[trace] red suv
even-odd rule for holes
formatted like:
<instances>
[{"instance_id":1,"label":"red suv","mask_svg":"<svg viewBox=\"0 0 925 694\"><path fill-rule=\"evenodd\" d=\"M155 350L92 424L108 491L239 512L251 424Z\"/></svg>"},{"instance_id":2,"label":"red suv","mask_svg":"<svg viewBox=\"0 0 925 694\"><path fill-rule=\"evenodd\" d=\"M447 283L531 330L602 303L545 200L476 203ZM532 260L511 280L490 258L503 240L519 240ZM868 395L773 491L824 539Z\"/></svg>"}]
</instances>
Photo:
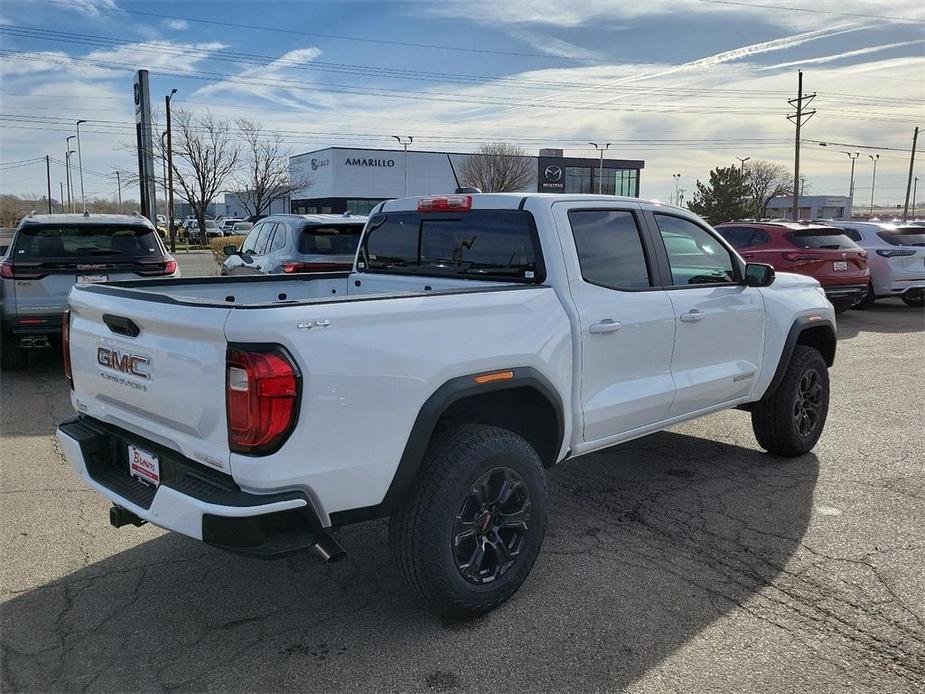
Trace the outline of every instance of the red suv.
<instances>
[{"instance_id":1,"label":"red suv","mask_svg":"<svg viewBox=\"0 0 925 694\"><path fill-rule=\"evenodd\" d=\"M867 252L843 234L841 229L814 223L761 223L732 222L715 226L716 230L748 261L771 264L776 270L808 275L820 282L836 312L841 312L860 302L867 293L870 276L867 261Z\"/></svg>"}]
</instances>

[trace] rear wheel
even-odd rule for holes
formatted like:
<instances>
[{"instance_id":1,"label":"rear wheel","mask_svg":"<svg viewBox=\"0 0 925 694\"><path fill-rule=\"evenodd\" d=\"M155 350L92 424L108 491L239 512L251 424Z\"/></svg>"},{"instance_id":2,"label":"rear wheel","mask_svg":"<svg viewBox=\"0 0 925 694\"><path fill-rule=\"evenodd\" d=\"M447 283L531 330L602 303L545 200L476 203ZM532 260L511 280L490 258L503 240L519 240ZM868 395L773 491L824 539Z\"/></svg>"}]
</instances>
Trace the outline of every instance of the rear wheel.
<instances>
[{"instance_id":1,"label":"rear wheel","mask_svg":"<svg viewBox=\"0 0 925 694\"><path fill-rule=\"evenodd\" d=\"M431 441L420 473L404 506L390 520L390 546L403 580L428 606L444 616L454 618L474 617L498 607L515 593L529 573L537 557L545 533L547 488L541 461L532 447L519 435L491 426L468 424L448 431Z\"/></svg>"},{"instance_id":2,"label":"rear wheel","mask_svg":"<svg viewBox=\"0 0 925 694\"><path fill-rule=\"evenodd\" d=\"M27 359L27 352L23 348L19 347L14 336L9 334L0 337L0 369L7 371L17 370L22 368L26 365Z\"/></svg>"},{"instance_id":3,"label":"rear wheel","mask_svg":"<svg viewBox=\"0 0 925 694\"><path fill-rule=\"evenodd\" d=\"M919 291L918 292L908 291L901 295L901 300L909 306L920 308L925 307L925 292Z\"/></svg>"},{"instance_id":4,"label":"rear wheel","mask_svg":"<svg viewBox=\"0 0 925 694\"><path fill-rule=\"evenodd\" d=\"M829 381L827 367L822 355L814 348L799 344L795 349L783 378L773 394L752 407L752 424L757 441L761 447L772 453L789 457L799 456L811 450L821 436L827 416L829 401Z\"/></svg>"}]
</instances>

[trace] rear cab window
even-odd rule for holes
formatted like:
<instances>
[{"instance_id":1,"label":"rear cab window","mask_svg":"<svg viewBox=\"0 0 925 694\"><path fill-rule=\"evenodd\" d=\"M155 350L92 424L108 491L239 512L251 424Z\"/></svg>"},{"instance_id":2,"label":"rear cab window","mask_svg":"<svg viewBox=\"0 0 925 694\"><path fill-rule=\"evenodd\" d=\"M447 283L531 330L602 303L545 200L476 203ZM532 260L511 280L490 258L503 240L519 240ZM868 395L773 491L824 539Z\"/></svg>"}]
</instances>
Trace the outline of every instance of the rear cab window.
<instances>
[{"instance_id":1,"label":"rear cab window","mask_svg":"<svg viewBox=\"0 0 925 694\"><path fill-rule=\"evenodd\" d=\"M306 255L355 255L363 228L363 224L338 224L320 225L310 224L303 227L299 242L299 252Z\"/></svg>"},{"instance_id":2,"label":"rear cab window","mask_svg":"<svg viewBox=\"0 0 925 694\"><path fill-rule=\"evenodd\" d=\"M899 227L895 229L885 230L878 232L879 237L891 245L898 246L925 246L925 228L921 227L911 226L909 227Z\"/></svg>"},{"instance_id":3,"label":"rear cab window","mask_svg":"<svg viewBox=\"0 0 925 694\"><path fill-rule=\"evenodd\" d=\"M799 248L812 249L851 250L859 250L859 246L838 229L828 228L818 228L793 231L785 235L791 243Z\"/></svg>"},{"instance_id":4,"label":"rear cab window","mask_svg":"<svg viewBox=\"0 0 925 694\"><path fill-rule=\"evenodd\" d=\"M609 210L577 209L569 211L568 216L578 256L582 277L586 282L612 289L642 289L651 287L652 283L637 221L635 215L631 211Z\"/></svg>"},{"instance_id":5,"label":"rear cab window","mask_svg":"<svg viewBox=\"0 0 925 694\"><path fill-rule=\"evenodd\" d=\"M483 280L539 283L546 279L532 213L520 210L492 210L480 209L457 213L389 212L375 215L368 221L368 229L360 254L358 269L367 272L428 275Z\"/></svg>"},{"instance_id":6,"label":"rear cab window","mask_svg":"<svg viewBox=\"0 0 925 694\"><path fill-rule=\"evenodd\" d=\"M21 228L17 234L14 247L10 255L13 260L36 261L50 259L67 262L74 261L126 258L137 259L162 257L165 253L155 230L143 225L103 225L89 224L73 225L29 224Z\"/></svg>"}]
</instances>

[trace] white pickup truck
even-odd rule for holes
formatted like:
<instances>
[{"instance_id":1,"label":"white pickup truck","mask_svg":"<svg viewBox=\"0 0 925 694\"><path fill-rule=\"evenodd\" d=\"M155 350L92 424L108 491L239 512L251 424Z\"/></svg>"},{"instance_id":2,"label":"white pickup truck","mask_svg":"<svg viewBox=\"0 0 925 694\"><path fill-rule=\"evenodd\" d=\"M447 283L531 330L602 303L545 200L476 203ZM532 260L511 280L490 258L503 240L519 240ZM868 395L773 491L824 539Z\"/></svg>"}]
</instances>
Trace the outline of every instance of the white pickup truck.
<instances>
[{"instance_id":1,"label":"white pickup truck","mask_svg":"<svg viewBox=\"0 0 925 694\"><path fill-rule=\"evenodd\" d=\"M313 547L330 561L344 555L330 528L390 515L390 543L403 579L427 604L445 615L466 616L491 610L513 594L531 570L545 533L547 497L544 468L722 409L748 409L759 445L776 455L797 456L811 450L822 432L828 410L828 373L836 348L834 312L816 280L746 262L703 221L686 211L665 205L609 196L479 194L397 199L378 205L365 227L352 273L136 281L75 286L65 327L65 363L77 416L58 427L59 447L86 482L111 500L113 526L149 522L227 550L270 558Z\"/></svg>"}]
</instances>

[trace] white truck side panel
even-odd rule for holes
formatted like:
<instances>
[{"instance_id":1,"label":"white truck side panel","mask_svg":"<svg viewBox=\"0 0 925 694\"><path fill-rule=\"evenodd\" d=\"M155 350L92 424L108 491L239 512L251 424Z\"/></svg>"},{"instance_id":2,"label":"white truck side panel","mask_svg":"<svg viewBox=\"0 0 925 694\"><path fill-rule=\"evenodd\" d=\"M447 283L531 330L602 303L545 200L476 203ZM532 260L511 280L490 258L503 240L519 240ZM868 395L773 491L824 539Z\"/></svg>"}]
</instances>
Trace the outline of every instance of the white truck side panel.
<instances>
[{"instance_id":1,"label":"white truck side panel","mask_svg":"<svg viewBox=\"0 0 925 694\"><path fill-rule=\"evenodd\" d=\"M446 295L427 295L402 298L231 311L225 327L227 342L277 342L288 349L302 372L303 384L300 417L290 439L275 454L259 457L231 454L231 470L236 482L246 491L301 489L310 495L322 516L338 511L379 504L387 491L420 408L439 387L454 377L497 369L530 366L542 373L563 397L565 428L561 458L571 437L571 410L572 346L569 322L552 288L540 287ZM329 327L298 328L299 323L328 320Z\"/></svg>"}]
</instances>

